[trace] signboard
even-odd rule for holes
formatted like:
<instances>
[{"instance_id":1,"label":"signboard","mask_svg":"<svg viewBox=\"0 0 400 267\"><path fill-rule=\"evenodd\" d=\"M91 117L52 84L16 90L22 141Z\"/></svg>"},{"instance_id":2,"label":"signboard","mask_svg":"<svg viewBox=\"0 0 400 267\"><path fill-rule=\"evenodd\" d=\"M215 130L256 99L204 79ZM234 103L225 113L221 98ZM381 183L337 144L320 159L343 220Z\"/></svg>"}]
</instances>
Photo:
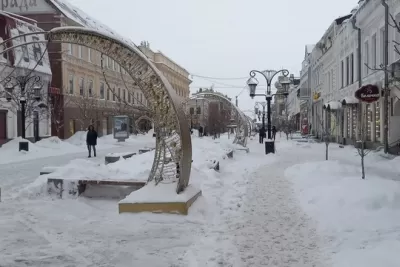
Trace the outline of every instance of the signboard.
<instances>
[{"instance_id":1,"label":"signboard","mask_svg":"<svg viewBox=\"0 0 400 267\"><path fill-rule=\"evenodd\" d=\"M113 119L113 125L114 139L117 139L119 141L124 141L124 140L129 138L129 120L128 116L120 115L122 116L114 116Z\"/></svg>"},{"instance_id":2,"label":"signboard","mask_svg":"<svg viewBox=\"0 0 400 267\"><path fill-rule=\"evenodd\" d=\"M359 100L363 102L370 103L377 101L380 97L380 91L378 86L369 84L364 86L363 86L356 91L355 93L355 97Z\"/></svg>"},{"instance_id":3,"label":"signboard","mask_svg":"<svg viewBox=\"0 0 400 267\"><path fill-rule=\"evenodd\" d=\"M44 0L2 0L2 10L5 11L18 14L25 14L30 13L28 14L39 13L54 13L54 9Z\"/></svg>"}]
</instances>

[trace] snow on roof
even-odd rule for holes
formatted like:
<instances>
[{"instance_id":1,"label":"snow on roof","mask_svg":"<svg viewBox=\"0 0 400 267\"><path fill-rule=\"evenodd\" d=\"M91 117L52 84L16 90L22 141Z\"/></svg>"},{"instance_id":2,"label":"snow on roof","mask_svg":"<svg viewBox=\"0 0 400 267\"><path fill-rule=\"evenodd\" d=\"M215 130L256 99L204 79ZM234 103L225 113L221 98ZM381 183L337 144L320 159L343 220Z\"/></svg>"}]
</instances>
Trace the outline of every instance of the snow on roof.
<instances>
[{"instance_id":1,"label":"snow on roof","mask_svg":"<svg viewBox=\"0 0 400 267\"><path fill-rule=\"evenodd\" d=\"M51 75L52 74L50 66L50 62L47 50L47 42L45 38L44 34L33 34L35 35L30 35L19 38L16 38L11 41L13 46L17 46L21 44L26 43L38 41L39 43L31 44L14 48L13 51L15 58L14 62L14 66L20 68L31 69L35 68L35 71L45 74ZM10 28L10 38L16 37L26 33L43 32L43 30L34 25L21 20L4 12L0 12L0 16L4 16L7 17L15 22L15 28ZM36 63L40 60L39 64Z\"/></svg>"},{"instance_id":2,"label":"snow on roof","mask_svg":"<svg viewBox=\"0 0 400 267\"><path fill-rule=\"evenodd\" d=\"M98 31L103 33L107 33L110 36L120 40L130 45L131 46L136 47L136 45L130 40L123 37L113 30L104 24L91 17L87 14L67 1L65 0L48 0L62 13L68 18L80 25L84 27Z\"/></svg>"}]
</instances>

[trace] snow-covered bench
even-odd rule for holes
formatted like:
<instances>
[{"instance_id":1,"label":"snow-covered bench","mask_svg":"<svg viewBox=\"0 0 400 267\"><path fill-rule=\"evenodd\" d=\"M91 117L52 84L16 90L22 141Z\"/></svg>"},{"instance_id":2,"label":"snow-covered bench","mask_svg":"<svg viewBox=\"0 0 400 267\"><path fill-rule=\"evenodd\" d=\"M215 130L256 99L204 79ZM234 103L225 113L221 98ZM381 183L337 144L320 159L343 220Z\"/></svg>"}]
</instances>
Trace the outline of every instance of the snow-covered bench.
<instances>
[{"instance_id":1,"label":"snow-covered bench","mask_svg":"<svg viewBox=\"0 0 400 267\"><path fill-rule=\"evenodd\" d=\"M50 166L46 166L45 168L44 166L40 172L40 175L43 175L50 174L58 170L61 167Z\"/></svg>"},{"instance_id":2,"label":"snow-covered bench","mask_svg":"<svg viewBox=\"0 0 400 267\"><path fill-rule=\"evenodd\" d=\"M122 153L110 153L105 156L105 164L114 163L118 161L122 158L125 159L130 158L138 153L132 152L124 152Z\"/></svg>"},{"instance_id":3,"label":"snow-covered bench","mask_svg":"<svg viewBox=\"0 0 400 267\"><path fill-rule=\"evenodd\" d=\"M72 179L52 178L48 178L47 182L48 188L48 194L55 194L61 198L63 197L64 192L66 192L70 195L76 196L80 196L86 189L86 185L100 185L121 186L132 187L133 191L137 190L143 187L147 183L144 181L120 180L109 179L105 180L98 180L92 179L88 180L86 179Z\"/></svg>"}]
</instances>

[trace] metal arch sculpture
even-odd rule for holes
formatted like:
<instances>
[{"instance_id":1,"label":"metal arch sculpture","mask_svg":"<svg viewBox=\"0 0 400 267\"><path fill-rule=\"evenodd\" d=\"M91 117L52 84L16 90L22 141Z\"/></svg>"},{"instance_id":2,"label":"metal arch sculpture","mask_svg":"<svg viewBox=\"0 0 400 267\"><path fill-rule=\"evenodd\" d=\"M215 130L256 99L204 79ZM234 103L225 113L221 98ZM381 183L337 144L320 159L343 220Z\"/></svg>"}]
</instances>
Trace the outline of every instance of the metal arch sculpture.
<instances>
[{"instance_id":1,"label":"metal arch sculpture","mask_svg":"<svg viewBox=\"0 0 400 267\"><path fill-rule=\"evenodd\" d=\"M146 115L144 115L140 116L136 121L135 119L135 126L138 131L139 131L139 122L143 120L147 120L151 122L152 123L154 123L153 119Z\"/></svg>"},{"instance_id":2,"label":"metal arch sculpture","mask_svg":"<svg viewBox=\"0 0 400 267\"><path fill-rule=\"evenodd\" d=\"M227 104L231 107L234 112L233 117L234 115L237 125L237 129L235 138L233 142L234 144L238 144L244 146L242 147L246 147L247 143L247 137L248 139L250 133L249 130L248 121L244 113L227 98L219 94L211 92L203 92L201 93L196 93L195 98L199 98L202 97L208 99L212 99L217 100L223 102Z\"/></svg>"},{"instance_id":3,"label":"metal arch sculpture","mask_svg":"<svg viewBox=\"0 0 400 267\"><path fill-rule=\"evenodd\" d=\"M80 27L60 27L55 28L48 32L38 32L21 35L45 34L47 41L40 41L28 42L9 47L1 52L3 53L20 46L38 43L70 43L85 46L98 51L106 55L111 58L123 68L137 84L150 104L150 108L154 116L153 119L156 134L156 146L154 159L152 168L147 181L157 184L165 179L171 182L177 182L176 192L180 193L188 186L191 170L192 152L190 132L187 130L189 126L185 118L185 113L182 111L179 99L169 82L155 66L136 46L121 39L109 35L109 34L86 28ZM21 37L17 36L4 41L2 45L13 39Z\"/></svg>"}]
</instances>

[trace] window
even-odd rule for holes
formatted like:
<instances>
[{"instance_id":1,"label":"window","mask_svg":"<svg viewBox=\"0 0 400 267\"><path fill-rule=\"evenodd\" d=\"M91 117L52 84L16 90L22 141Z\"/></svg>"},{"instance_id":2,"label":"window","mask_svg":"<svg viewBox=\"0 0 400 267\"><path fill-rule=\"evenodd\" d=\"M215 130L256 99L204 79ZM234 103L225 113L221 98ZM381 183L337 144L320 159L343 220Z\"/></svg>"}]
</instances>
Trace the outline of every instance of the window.
<instances>
[{"instance_id":1,"label":"window","mask_svg":"<svg viewBox=\"0 0 400 267\"><path fill-rule=\"evenodd\" d=\"M143 103L142 97L143 95L141 92L140 97L140 102Z\"/></svg>"},{"instance_id":2,"label":"window","mask_svg":"<svg viewBox=\"0 0 400 267\"><path fill-rule=\"evenodd\" d=\"M341 88L345 87L344 86L344 63L342 59L341 64L341 71L340 69L341 73Z\"/></svg>"},{"instance_id":3,"label":"window","mask_svg":"<svg viewBox=\"0 0 400 267\"><path fill-rule=\"evenodd\" d=\"M43 65L43 63L41 59L42 55L42 51L41 46L39 43L34 43L33 46L33 52L35 61L38 62L39 65ZM39 38L35 36L33 36L32 39L34 42L38 42L39 40Z\"/></svg>"},{"instance_id":4,"label":"window","mask_svg":"<svg viewBox=\"0 0 400 267\"><path fill-rule=\"evenodd\" d=\"M385 30L383 27L380 31L380 49L381 53L380 58L380 62L383 66L385 63L385 48L386 50L385 43Z\"/></svg>"},{"instance_id":5,"label":"window","mask_svg":"<svg viewBox=\"0 0 400 267\"><path fill-rule=\"evenodd\" d=\"M81 58L82 58L82 49L83 49L81 45L79 45L78 48L78 57Z\"/></svg>"},{"instance_id":6,"label":"window","mask_svg":"<svg viewBox=\"0 0 400 267\"><path fill-rule=\"evenodd\" d=\"M350 56L350 84L353 84L354 82L354 56L353 52Z\"/></svg>"},{"instance_id":7,"label":"window","mask_svg":"<svg viewBox=\"0 0 400 267\"><path fill-rule=\"evenodd\" d=\"M118 101L121 102L121 90L122 89L118 88Z\"/></svg>"},{"instance_id":8,"label":"window","mask_svg":"<svg viewBox=\"0 0 400 267\"><path fill-rule=\"evenodd\" d=\"M27 45L23 45L21 46L23 54L23 58L25 62L29 62L30 61L29 56ZM27 39L26 41L26 36L21 36L20 38L20 42L22 43L26 43ZM26 33L23 32L19 31L19 35L22 35Z\"/></svg>"},{"instance_id":9,"label":"window","mask_svg":"<svg viewBox=\"0 0 400 267\"><path fill-rule=\"evenodd\" d=\"M346 57L346 85L348 86L350 82L350 72L349 74L350 68L349 57Z\"/></svg>"},{"instance_id":10,"label":"window","mask_svg":"<svg viewBox=\"0 0 400 267\"><path fill-rule=\"evenodd\" d=\"M132 93L132 103L135 104L135 100L134 93ZM129 93L129 95L130 95L130 94Z\"/></svg>"},{"instance_id":11,"label":"window","mask_svg":"<svg viewBox=\"0 0 400 267\"><path fill-rule=\"evenodd\" d=\"M71 73L69 76L69 94L74 94L74 77Z\"/></svg>"},{"instance_id":12,"label":"window","mask_svg":"<svg viewBox=\"0 0 400 267\"><path fill-rule=\"evenodd\" d=\"M112 90L113 97L113 101L116 101L115 86Z\"/></svg>"},{"instance_id":13,"label":"window","mask_svg":"<svg viewBox=\"0 0 400 267\"><path fill-rule=\"evenodd\" d=\"M136 92L136 100L139 105L139 92Z\"/></svg>"},{"instance_id":14,"label":"window","mask_svg":"<svg viewBox=\"0 0 400 267\"><path fill-rule=\"evenodd\" d=\"M110 88L107 88L107 100L110 100L110 90L111 92Z\"/></svg>"},{"instance_id":15,"label":"window","mask_svg":"<svg viewBox=\"0 0 400 267\"><path fill-rule=\"evenodd\" d=\"M328 92L331 92L331 75L330 70L327 74L327 80L328 88Z\"/></svg>"},{"instance_id":16,"label":"window","mask_svg":"<svg viewBox=\"0 0 400 267\"><path fill-rule=\"evenodd\" d=\"M190 107L190 114L193 115L194 113L194 108L192 107Z\"/></svg>"},{"instance_id":17,"label":"window","mask_svg":"<svg viewBox=\"0 0 400 267\"><path fill-rule=\"evenodd\" d=\"M107 57L107 65L110 70L112 67L112 62L113 60L112 59Z\"/></svg>"},{"instance_id":18,"label":"window","mask_svg":"<svg viewBox=\"0 0 400 267\"><path fill-rule=\"evenodd\" d=\"M369 73L369 69L368 68L370 63L369 56L369 44L367 40L364 44L364 74L366 77Z\"/></svg>"},{"instance_id":19,"label":"window","mask_svg":"<svg viewBox=\"0 0 400 267\"><path fill-rule=\"evenodd\" d=\"M371 50L372 54L372 61L371 63L373 68L376 68L377 66L377 40L376 35L375 33L372 37L371 44L372 48L371 46L372 52Z\"/></svg>"},{"instance_id":20,"label":"window","mask_svg":"<svg viewBox=\"0 0 400 267\"><path fill-rule=\"evenodd\" d=\"M104 83L102 82L100 82L100 99L105 99L105 98ZM109 94L107 91L107 98L109 98Z\"/></svg>"},{"instance_id":21,"label":"window","mask_svg":"<svg viewBox=\"0 0 400 267\"><path fill-rule=\"evenodd\" d=\"M68 43L68 48L67 49L68 51L66 52L70 55L73 55L73 44L72 43Z\"/></svg>"},{"instance_id":22,"label":"window","mask_svg":"<svg viewBox=\"0 0 400 267\"><path fill-rule=\"evenodd\" d=\"M116 70L115 62L116 61L112 60L112 69L115 70Z\"/></svg>"},{"instance_id":23,"label":"window","mask_svg":"<svg viewBox=\"0 0 400 267\"><path fill-rule=\"evenodd\" d=\"M126 99L126 91L127 90L123 89L123 100L125 103Z\"/></svg>"},{"instance_id":24,"label":"window","mask_svg":"<svg viewBox=\"0 0 400 267\"><path fill-rule=\"evenodd\" d=\"M92 62L91 57L91 49L89 48L87 49L88 55L88 61L91 62Z\"/></svg>"},{"instance_id":25,"label":"window","mask_svg":"<svg viewBox=\"0 0 400 267\"><path fill-rule=\"evenodd\" d=\"M83 96L84 94L84 78L80 78L79 88L80 92L80 95Z\"/></svg>"},{"instance_id":26,"label":"window","mask_svg":"<svg viewBox=\"0 0 400 267\"><path fill-rule=\"evenodd\" d=\"M131 96L129 92L128 93L128 103L131 103ZM124 90L124 92L125 92L125 91Z\"/></svg>"},{"instance_id":27,"label":"window","mask_svg":"<svg viewBox=\"0 0 400 267\"><path fill-rule=\"evenodd\" d=\"M201 114L201 107L197 107L196 110L197 108L196 113L197 115Z\"/></svg>"},{"instance_id":28,"label":"window","mask_svg":"<svg viewBox=\"0 0 400 267\"><path fill-rule=\"evenodd\" d=\"M88 87L88 93L91 98L93 95L92 96L93 92L93 80L89 80ZM104 94L103 92L103 96L102 100L104 98Z\"/></svg>"}]
</instances>

